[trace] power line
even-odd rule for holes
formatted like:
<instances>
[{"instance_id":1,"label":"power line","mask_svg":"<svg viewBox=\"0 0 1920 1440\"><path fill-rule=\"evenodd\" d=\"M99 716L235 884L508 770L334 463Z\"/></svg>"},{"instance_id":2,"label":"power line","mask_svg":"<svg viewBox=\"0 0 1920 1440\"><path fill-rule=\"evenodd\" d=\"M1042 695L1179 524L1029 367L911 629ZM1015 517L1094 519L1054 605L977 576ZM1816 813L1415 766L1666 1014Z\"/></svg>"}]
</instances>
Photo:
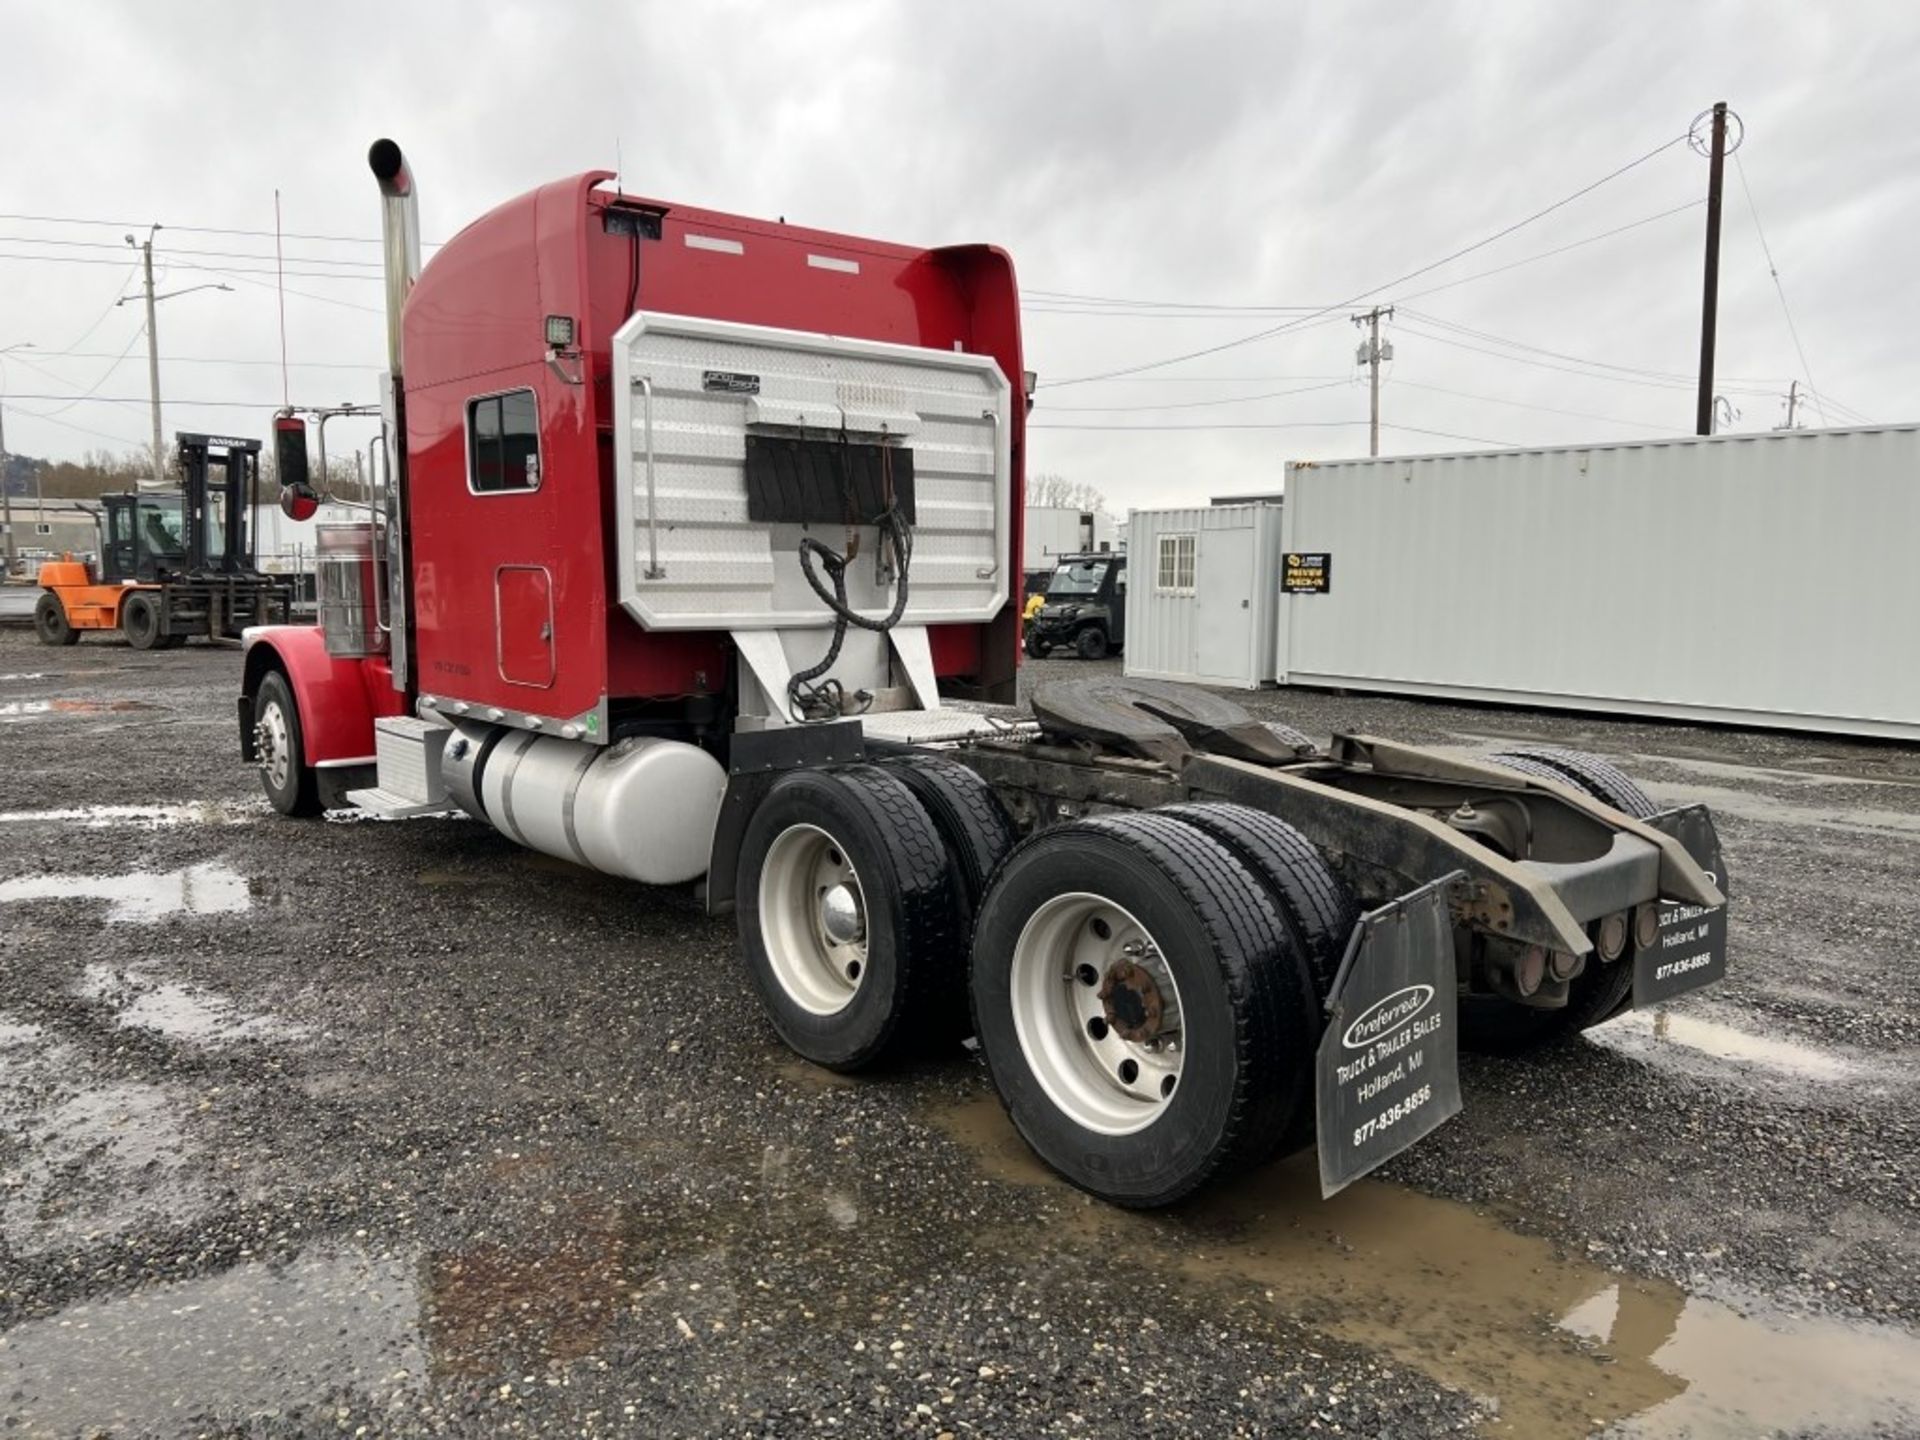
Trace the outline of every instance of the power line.
<instances>
[{"instance_id":1,"label":"power line","mask_svg":"<svg viewBox=\"0 0 1920 1440\"><path fill-rule=\"evenodd\" d=\"M1691 387L1698 378L1677 372L1663 372L1646 367L1621 365L1548 349L1491 332L1477 329L1419 310L1407 309L1404 313L1419 323L1511 348L1594 368L1685 383ZM1723 377L1731 383L1771 389L1777 377Z\"/></svg>"},{"instance_id":2,"label":"power line","mask_svg":"<svg viewBox=\"0 0 1920 1440\"><path fill-rule=\"evenodd\" d=\"M1661 377L1655 372L1632 372L1620 367L1586 369L1474 344L1456 337L1428 330L1418 323L1403 320L1402 324L1423 339L1515 363L1530 365L1591 380L1604 380L1667 390L1690 390L1693 386L1685 380ZM1741 395L1772 395L1773 389L1746 385L1728 385L1720 388Z\"/></svg>"},{"instance_id":3,"label":"power line","mask_svg":"<svg viewBox=\"0 0 1920 1440\"><path fill-rule=\"evenodd\" d=\"M1778 271L1770 250L1737 148L1734 153L1735 168L1754 223L1769 273L1779 298L1792 341L1823 424L1828 423L1821 392L1814 380L1790 309Z\"/></svg>"},{"instance_id":4,"label":"power line","mask_svg":"<svg viewBox=\"0 0 1920 1440\"><path fill-rule=\"evenodd\" d=\"M0 220L36 223L96 226L124 229L146 227L151 220L112 220L76 217L0 213ZM163 223L160 228L176 232L236 236L271 239L275 236L273 231ZM328 243L380 245L384 243L380 237L348 236L285 232L282 238ZM423 242L424 247L436 248L445 242Z\"/></svg>"},{"instance_id":5,"label":"power line","mask_svg":"<svg viewBox=\"0 0 1920 1440\"><path fill-rule=\"evenodd\" d=\"M134 330L126 346L105 368L87 389L52 411L39 413L39 418L46 419L51 418L94 396L100 386L104 384L128 357L145 332L145 325L138 325ZM68 383L62 377L23 355L15 355L13 358L40 374L64 384Z\"/></svg>"},{"instance_id":6,"label":"power line","mask_svg":"<svg viewBox=\"0 0 1920 1440\"><path fill-rule=\"evenodd\" d=\"M1555 407L1468 392L1396 378L1390 383L1396 388L1411 388L1486 403L1497 404L1563 416L1587 419L1650 430L1669 435L1677 433L1670 427L1596 413Z\"/></svg>"},{"instance_id":7,"label":"power line","mask_svg":"<svg viewBox=\"0 0 1920 1440\"><path fill-rule=\"evenodd\" d=\"M1405 300L1417 299L1536 263L1694 209L1706 204L1704 199L1696 199L1649 216L1519 260L1470 275L1405 296Z\"/></svg>"},{"instance_id":8,"label":"power line","mask_svg":"<svg viewBox=\"0 0 1920 1440\"><path fill-rule=\"evenodd\" d=\"M244 366L270 366L278 369L281 362L278 358L242 358L163 355L161 364L206 364ZM378 372L384 367L376 361L350 362L289 361L291 368L360 370ZM112 359L112 353L72 350L41 350L36 347L33 352L36 358L73 358Z\"/></svg>"},{"instance_id":9,"label":"power line","mask_svg":"<svg viewBox=\"0 0 1920 1440\"><path fill-rule=\"evenodd\" d=\"M55 255L38 255L0 252L0 259L39 263L84 264L116 266L121 262L98 257ZM277 271L270 269L200 265L176 259L169 253L159 262L168 267L208 273L258 275L274 275ZM303 278L315 278L379 283L383 277L377 274L341 273L322 271L286 271L287 274Z\"/></svg>"},{"instance_id":10,"label":"power line","mask_svg":"<svg viewBox=\"0 0 1920 1440\"><path fill-rule=\"evenodd\" d=\"M144 452L148 447L148 440L134 440L124 436L100 431L68 421L41 414L30 409L18 408L13 413L17 415L41 420L59 427L120 444L135 446Z\"/></svg>"},{"instance_id":11,"label":"power line","mask_svg":"<svg viewBox=\"0 0 1920 1440\"><path fill-rule=\"evenodd\" d=\"M32 245L103 250L122 252L124 246L106 242L97 242L25 235L0 235L0 243L24 243ZM228 251L169 246L164 253L169 256L180 255L200 257L268 261L274 259L273 255L247 251ZM310 256L287 257L297 263L382 269L382 262Z\"/></svg>"},{"instance_id":12,"label":"power line","mask_svg":"<svg viewBox=\"0 0 1920 1440\"><path fill-rule=\"evenodd\" d=\"M9 396L9 400L64 401L144 406L149 404L149 397L114 397L91 395L78 397L62 394L16 393ZM266 410L278 408L273 399L253 400L179 399L168 397L166 403L171 406L196 406L206 408L256 408ZM28 411L23 413L37 414L41 418L51 418L48 414Z\"/></svg>"},{"instance_id":13,"label":"power line","mask_svg":"<svg viewBox=\"0 0 1920 1440\"><path fill-rule=\"evenodd\" d=\"M1290 322L1213 346L1099 374L1053 382L1053 388L1140 373L1231 349L1298 329L1328 313L1344 309L1483 248L1556 211L1685 141L1683 133L1534 213L1445 256L1388 281L1362 291L1301 321Z\"/></svg>"},{"instance_id":14,"label":"power line","mask_svg":"<svg viewBox=\"0 0 1920 1440\"><path fill-rule=\"evenodd\" d=\"M1349 375L1325 383L1252 395L1203 400L1143 405L1064 406L1048 405L1044 407L1044 414L1154 411L1211 407L1256 402L1347 387L1352 383Z\"/></svg>"},{"instance_id":15,"label":"power line","mask_svg":"<svg viewBox=\"0 0 1920 1440\"><path fill-rule=\"evenodd\" d=\"M1045 308L1041 313L1086 314L1115 313L1126 313L1130 308L1148 311L1151 319L1157 311L1183 312L1175 318L1197 318L1198 313L1247 314L1321 313L1333 307L1322 305L1281 305L1211 302L1185 302L1131 299L1032 288L1023 290L1023 308L1037 308L1026 303L1036 299ZM1400 297L1394 297L1396 302L1416 299L1530 265L1700 207L1706 201L1696 198L1625 224L1499 266Z\"/></svg>"},{"instance_id":16,"label":"power line","mask_svg":"<svg viewBox=\"0 0 1920 1440\"><path fill-rule=\"evenodd\" d=\"M1232 431L1275 431L1305 429L1368 428L1369 421L1311 421L1264 423L1253 422L1191 423L1154 423L1139 425L1099 424L1059 424L1032 422L1027 428L1115 433L1142 432ZM1397 424L1385 424L1383 428L1450 439L1456 439L1497 446L1510 446L1513 442L1485 437Z\"/></svg>"}]
</instances>

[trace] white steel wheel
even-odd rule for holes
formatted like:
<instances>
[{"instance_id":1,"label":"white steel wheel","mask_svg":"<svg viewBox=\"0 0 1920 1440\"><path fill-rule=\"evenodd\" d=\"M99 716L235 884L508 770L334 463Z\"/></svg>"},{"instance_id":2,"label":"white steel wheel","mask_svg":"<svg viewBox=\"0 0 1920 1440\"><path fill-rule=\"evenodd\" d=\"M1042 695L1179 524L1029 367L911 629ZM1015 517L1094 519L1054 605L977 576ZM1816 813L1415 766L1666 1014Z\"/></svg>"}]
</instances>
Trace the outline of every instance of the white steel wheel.
<instances>
[{"instance_id":1,"label":"white steel wheel","mask_svg":"<svg viewBox=\"0 0 1920 1440\"><path fill-rule=\"evenodd\" d=\"M775 837L761 870L758 905L767 960L778 983L795 1004L815 1015L834 1015L851 1004L867 972L867 908L862 883L843 846L818 825L792 824Z\"/></svg>"},{"instance_id":2,"label":"white steel wheel","mask_svg":"<svg viewBox=\"0 0 1920 1440\"><path fill-rule=\"evenodd\" d=\"M1045 829L1025 840L997 867L974 926L969 982L981 1053L1014 1125L1042 1159L1071 1182L1110 1201L1141 1207L1169 1204L1210 1180L1271 1155L1301 1103L1310 1103L1313 1033L1305 971L1274 905L1245 863L1213 837L1175 818L1143 812L1097 816Z\"/></svg>"},{"instance_id":3,"label":"white steel wheel","mask_svg":"<svg viewBox=\"0 0 1920 1440\"><path fill-rule=\"evenodd\" d=\"M1179 991L1173 973L1154 938L1133 914L1105 897L1077 891L1046 900L1029 918L1014 946L1010 978L1012 1019L1019 1042L1036 1081L1056 1107L1082 1127L1106 1135L1133 1135L1162 1117L1177 1091L1185 1057Z\"/></svg>"},{"instance_id":4,"label":"white steel wheel","mask_svg":"<svg viewBox=\"0 0 1920 1440\"><path fill-rule=\"evenodd\" d=\"M283 790L291 779L293 765L291 735L285 709L277 696L262 703L255 723L254 740L257 762L268 787L273 790Z\"/></svg>"}]
</instances>

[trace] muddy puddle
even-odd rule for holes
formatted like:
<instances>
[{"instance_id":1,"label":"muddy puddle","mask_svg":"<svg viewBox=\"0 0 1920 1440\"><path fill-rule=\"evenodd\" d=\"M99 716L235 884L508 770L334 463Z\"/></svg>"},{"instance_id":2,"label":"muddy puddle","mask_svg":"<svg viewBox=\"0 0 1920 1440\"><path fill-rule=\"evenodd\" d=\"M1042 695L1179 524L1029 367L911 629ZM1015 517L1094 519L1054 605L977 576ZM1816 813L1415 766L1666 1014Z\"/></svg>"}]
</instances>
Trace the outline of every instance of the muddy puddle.
<instances>
[{"instance_id":1,"label":"muddy puddle","mask_svg":"<svg viewBox=\"0 0 1920 1440\"><path fill-rule=\"evenodd\" d=\"M135 872L114 876L84 875L54 875L21 877L0 881L0 905L51 900L92 900L106 902L106 920L117 923L150 923L169 916L240 913L250 909L251 899L246 878L223 862L210 862L164 872Z\"/></svg>"},{"instance_id":2,"label":"muddy puddle","mask_svg":"<svg viewBox=\"0 0 1920 1440\"><path fill-rule=\"evenodd\" d=\"M102 962L88 965L75 989L78 995L118 1006L115 1022L121 1026L151 1031L167 1038L209 1045L252 1039L269 1040L298 1038L305 1034L304 1027L272 1016L248 1013L227 998L193 986L160 981Z\"/></svg>"},{"instance_id":3,"label":"muddy puddle","mask_svg":"<svg viewBox=\"0 0 1920 1440\"><path fill-rule=\"evenodd\" d=\"M1490 1215L1386 1183L1363 1181L1322 1202L1311 1155L1293 1158L1170 1213L1140 1215L1089 1201L1059 1181L1034 1158L990 1095L935 1114L936 1122L998 1179L1056 1190L1061 1211L1040 1234L995 1237L1012 1247L1065 1246L1092 1262L1122 1253L1192 1281L1257 1295L1281 1316L1382 1353L1474 1396L1495 1413L1486 1433L1543 1440L1596 1432L1655 1437L1739 1437L1819 1425L1849 1433L1878 1426L1898 1434L1920 1426L1920 1337L1889 1327L1791 1315L1756 1297L1711 1297L1571 1259L1550 1242L1514 1233Z\"/></svg>"},{"instance_id":4,"label":"muddy puddle","mask_svg":"<svg viewBox=\"0 0 1920 1440\"><path fill-rule=\"evenodd\" d=\"M1698 1015L1676 1012L1663 1007L1648 1011L1632 1011L1585 1033L1585 1040L1640 1060L1711 1077L1738 1073L1748 1078L1836 1083L1872 1078L1868 1067L1859 1060L1779 1036L1764 1035Z\"/></svg>"},{"instance_id":5,"label":"muddy puddle","mask_svg":"<svg viewBox=\"0 0 1920 1440\"><path fill-rule=\"evenodd\" d=\"M143 805L100 805L42 810L0 812L0 825L63 824L88 829L128 828L157 829L190 824L235 825L263 815L268 808L265 803L202 802L189 804Z\"/></svg>"},{"instance_id":6,"label":"muddy puddle","mask_svg":"<svg viewBox=\"0 0 1920 1440\"><path fill-rule=\"evenodd\" d=\"M328 1429L340 1414L339 1431L372 1434L384 1429L357 1399L371 1397L378 1411L412 1397L426 1376L414 1262L344 1249L309 1253L284 1264L248 1263L216 1276L163 1285L112 1300L83 1304L9 1330L0 1344L0 1396L6 1396L7 1425L30 1435L151 1433L155 1416L173 1416L172 1428L189 1431L195 1421L278 1415L291 1405L338 1397L341 1410L328 1409Z\"/></svg>"},{"instance_id":7,"label":"muddy puddle","mask_svg":"<svg viewBox=\"0 0 1920 1440\"><path fill-rule=\"evenodd\" d=\"M105 700L83 699L34 699L26 700L0 701L0 722L14 722L52 716L113 714L152 711L160 707L150 702L127 699Z\"/></svg>"}]
</instances>

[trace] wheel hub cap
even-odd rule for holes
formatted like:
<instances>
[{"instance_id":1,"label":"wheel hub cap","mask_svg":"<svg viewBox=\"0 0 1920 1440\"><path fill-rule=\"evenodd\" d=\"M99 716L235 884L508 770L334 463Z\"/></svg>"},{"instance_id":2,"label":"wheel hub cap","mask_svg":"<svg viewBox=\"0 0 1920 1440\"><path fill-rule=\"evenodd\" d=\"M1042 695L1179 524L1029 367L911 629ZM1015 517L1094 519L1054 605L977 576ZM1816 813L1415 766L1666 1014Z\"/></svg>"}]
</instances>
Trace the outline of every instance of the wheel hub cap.
<instances>
[{"instance_id":1,"label":"wheel hub cap","mask_svg":"<svg viewBox=\"0 0 1920 1440\"><path fill-rule=\"evenodd\" d=\"M1135 915L1105 896L1076 891L1044 901L1029 918L1015 944L1009 979L1015 1032L1036 1081L1055 1106L1082 1128L1109 1135L1132 1134L1156 1122L1172 1105L1179 1090L1187 1048L1178 982L1163 952Z\"/></svg>"},{"instance_id":2,"label":"wheel hub cap","mask_svg":"<svg viewBox=\"0 0 1920 1440\"><path fill-rule=\"evenodd\" d=\"M865 939L866 929L860 902L851 887L843 882L829 887L820 898L820 926L831 945L855 945Z\"/></svg>"},{"instance_id":3,"label":"wheel hub cap","mask_svg":"<svg viewBox=\"0 0 1920 1440\"><path fill-rule=\"evenodd\" d=\"M1123 1039L1142 1044L1154 1038L1160 1030L1164 1006L1160 991L1149 971L1130 960L1124 960L1110 967L1098 994L1105 1007L1105 1018L1111 1029Z\"/></svg>"}]
</instances>

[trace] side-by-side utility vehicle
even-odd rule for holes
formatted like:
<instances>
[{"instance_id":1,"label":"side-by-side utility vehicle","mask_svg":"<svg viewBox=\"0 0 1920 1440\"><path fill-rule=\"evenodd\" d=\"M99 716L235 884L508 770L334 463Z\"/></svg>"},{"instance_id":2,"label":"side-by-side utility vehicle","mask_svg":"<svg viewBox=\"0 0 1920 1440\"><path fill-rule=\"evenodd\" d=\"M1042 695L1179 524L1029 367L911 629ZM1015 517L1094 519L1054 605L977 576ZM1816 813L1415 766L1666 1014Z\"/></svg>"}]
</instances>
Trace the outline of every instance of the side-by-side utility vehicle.
<instances>
[{"instance_id":1,"label":"side-by-side utility vehicle","mask_svg":"<svg viewBox=\"0 0 1920 1440\"><path fill-rule=\"evenodd\" d=\"M844 1071L973 1036L1020 1133L1064 1177L1122 1205L1160 1205L1271 1155L1316 1144L1328 1192L1429 1132L1458 1109L1457 1043L1530 1046L1715 978L1725 968L1724 887L1711 819L1697 806L1662 813L1610 766L1564 750L1466 757L1347 734L1322 747L1202 692L1095 675L1040 688L1025 719L1014 711L1028 377L1012 260L987 244L918 248L749 219L622 193L601 170L553 182L481 216L420 265L413 172L397 145L381 140L369 157L384 200L389 356L386 492L366 523L319 531L321 625L250 630L239 709L241 750L287 815L346 805L388 817L460 811L524 845L643 885L700 885L711 910L735 915L744 960L779 1036L808 1060ZM281 475L299 481L305 439L289 416L278 427Z\"/></svg>"}]
</instances>

